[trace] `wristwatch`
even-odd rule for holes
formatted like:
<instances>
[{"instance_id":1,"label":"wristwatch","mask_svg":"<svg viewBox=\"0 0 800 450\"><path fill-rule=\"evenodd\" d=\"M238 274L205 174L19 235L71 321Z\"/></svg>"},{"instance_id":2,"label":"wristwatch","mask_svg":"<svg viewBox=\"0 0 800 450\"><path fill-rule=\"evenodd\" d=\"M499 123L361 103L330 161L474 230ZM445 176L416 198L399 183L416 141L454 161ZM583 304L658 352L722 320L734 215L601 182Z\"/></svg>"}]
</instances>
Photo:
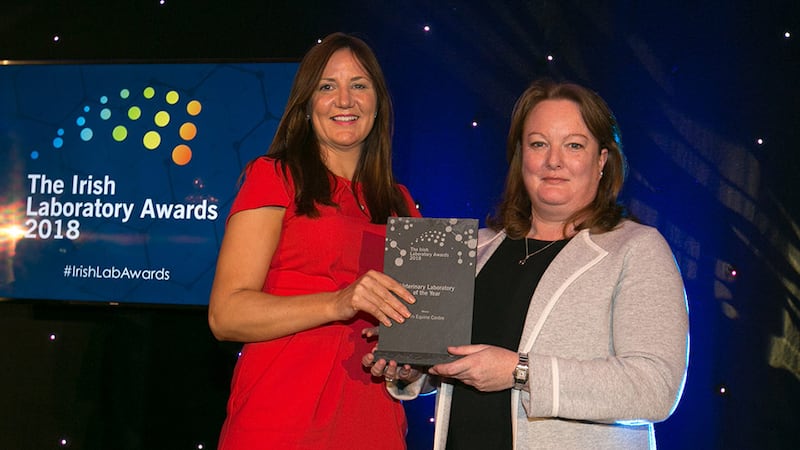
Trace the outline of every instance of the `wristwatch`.
<instances>
[{"instance_id":1,"label":"wristwatch","mask_svg":"<svg viewBox=\"0 0 800 450\"><path fill-rule=\"evenodd\" d=\"M513 389L520 390L527 384L529 374L528 355L524 353L519 353L519 361L513 372L514 382Z\"/></svg>"}]
</instances>

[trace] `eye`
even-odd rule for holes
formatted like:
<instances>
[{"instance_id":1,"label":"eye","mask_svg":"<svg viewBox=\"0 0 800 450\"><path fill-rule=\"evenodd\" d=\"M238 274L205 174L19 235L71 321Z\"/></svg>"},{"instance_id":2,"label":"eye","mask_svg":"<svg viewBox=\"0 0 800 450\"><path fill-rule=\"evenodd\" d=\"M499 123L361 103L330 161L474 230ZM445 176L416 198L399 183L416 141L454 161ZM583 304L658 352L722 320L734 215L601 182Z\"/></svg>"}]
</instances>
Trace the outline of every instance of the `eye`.
<instances>
[{"instance_id":1,"label":"eye","mask_svg":"<svg viewBox=\"0 0 800 450\"><path fill-rule=\"evenodd\" d=\"M579 143L571 143L567 144L568 148L574 150L580 150L584 148L584 145Z\"/></svg>"},{"instance_id":2,"label":"eye","mask_svg":"<svg viewBox=\"0 0 800 450\"><path fill-rule=\"evenodd\" d=\"M353 84L353 89L362 90L369 89L369 85L368 85L365 83L357 83Z\"/></svg>"},{"instance_id":3,"label":"eye","mask_svg":"<svg viewBox=\"0 0 800 450\"><path fill-rule=\"evenodd\" d=\"M333 89L333 85L329 83L322 83L318 88L319 91L329 91Z\"/></svg>"},{"instance_id":4,"label":"eye","mask_svg":"<svg viewBox=\"0 0 800 450\"><path fill-rule=\"evenodd\" d=\"M546 143L542 141L531 141L528 145L529 148L536 149L541 149L546 147Z\"/></svg>"}]
</instances>

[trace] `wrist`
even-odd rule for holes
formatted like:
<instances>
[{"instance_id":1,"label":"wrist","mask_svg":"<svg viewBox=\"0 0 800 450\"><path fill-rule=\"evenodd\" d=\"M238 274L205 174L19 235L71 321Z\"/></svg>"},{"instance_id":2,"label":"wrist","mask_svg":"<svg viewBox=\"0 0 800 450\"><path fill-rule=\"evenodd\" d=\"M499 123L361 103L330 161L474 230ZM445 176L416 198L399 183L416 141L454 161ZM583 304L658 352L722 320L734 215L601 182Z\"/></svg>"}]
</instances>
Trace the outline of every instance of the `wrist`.
<instances>
[{"instance_id":1,"label":"wrist","mask_svg":"<svg viewBox=\"0 0 800 450\"><path fill-rule=\"evenodd\" d=\"M517 390L521 390L527 385L529 376L529 361L527 353L518 353L518 362L512 373L513 379L514 380L513 389Z\"/></svg>"}]
</instances>

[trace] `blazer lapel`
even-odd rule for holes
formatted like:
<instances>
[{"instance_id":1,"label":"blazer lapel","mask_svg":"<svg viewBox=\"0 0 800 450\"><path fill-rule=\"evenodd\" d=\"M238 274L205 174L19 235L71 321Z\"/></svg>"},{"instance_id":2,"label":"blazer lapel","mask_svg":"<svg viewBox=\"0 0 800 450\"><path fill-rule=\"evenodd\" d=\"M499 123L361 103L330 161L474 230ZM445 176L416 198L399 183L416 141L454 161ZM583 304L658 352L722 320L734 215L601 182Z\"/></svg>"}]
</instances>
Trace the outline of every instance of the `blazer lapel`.
<instances>
[{"instance_id":1,"label":"blazer lapel","mask_svg":"<svg viewBox=\"0 0 800 450\"><path fill-rule=\"evenodd\" d=\"M519 348L521 352L530 352L546 320L553 308L555 308L564 291L568 287L586 271L601 261L609 253L592 241L591 236L588 230L583 230L576 234L573 238L556 257L545 272L534 293L528 310Z\"/></svg>"}]
</instances>

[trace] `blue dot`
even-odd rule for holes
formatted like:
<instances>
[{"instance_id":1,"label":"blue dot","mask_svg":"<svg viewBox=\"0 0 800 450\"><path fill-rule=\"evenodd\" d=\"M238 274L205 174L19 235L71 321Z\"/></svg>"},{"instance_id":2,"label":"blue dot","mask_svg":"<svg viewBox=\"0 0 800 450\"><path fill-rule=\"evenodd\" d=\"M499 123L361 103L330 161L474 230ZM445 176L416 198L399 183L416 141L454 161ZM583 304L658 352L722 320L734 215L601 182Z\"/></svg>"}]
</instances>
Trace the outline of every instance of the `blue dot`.
<instances>
[{"instance_id":1,"label":"blue dot","mask_svg":"<svg viewBox=\"0 0 800 450\"><path fill-rule=\"evenodd\" d=\"M63 128L61 128L57 130L57 135L59 136L63 136L65 132Z\"/></svg>"},{"instance_id":2,"label":"blue dot","mask_svg":"<svg viewBox=\"0 0 800 450\"><path fill-rule=\"evenodd\" d=\"M53 140L53 147L57 149L62 147L64 143L63 139L59 137L58 137Z\"/></svg>"},{"instance_id":3,"label":"blue dot","mask_svg":"<svg viewBox=\"0 0 800 450\"><path fill-rule=\"evenodd\" d=\"M82 126L85 125L86 121L84 117L81 116L77 118L76 123L78 126Z\"/></svg>"},{"instance_id":4,"label":"blue dot","mask_svg":"<svg viewBox=\"0 0 800 450\"><path fill-rule=\"evenodd\" d=\"M39 155L38 151L34 151L36 150L32 151L30 155L31 159L35 160L38 159Z\"/></svg>"},{"instance_id":5,"label":"blue dot","mask_svg":"<svg viewBox=\"0 0 800 450\"><path fill-rule=\"evenodd\" d=\"M108 101L108 97L106 96L101 96L100 101L101 104L106 104Z\"/></svg>"},{"instance_id":6,"label":"blue dot","mask_svg":"<svg viewBox=\"0 0 800 450\"><path fill-rule=\"evenodd\" d=\"M89 128L85 128L80 132L80 136L83 141L88 141L92 139L93 135L93 131Z\"/></svg>"},{"instance_id":7,"label":"blue dot","mask_svg":"<svg viewBox=\"0 0 800 450\"><path fill-rule=\"evenodd\" d=\"M83 110L88 113L90 110L90 106L86 105Z\"/></svg>"},{"instance_id":8,"label":"blue dot","mask_svg":"<svg viewBox=\"0 0 800 450\"><path fill-rule=\"evenodd\" d=\"M102 120L107 120L111 117L111 113L110 109L106 108L105 108L100 112L100 116Z\"/></svg>"}]
</instances>

